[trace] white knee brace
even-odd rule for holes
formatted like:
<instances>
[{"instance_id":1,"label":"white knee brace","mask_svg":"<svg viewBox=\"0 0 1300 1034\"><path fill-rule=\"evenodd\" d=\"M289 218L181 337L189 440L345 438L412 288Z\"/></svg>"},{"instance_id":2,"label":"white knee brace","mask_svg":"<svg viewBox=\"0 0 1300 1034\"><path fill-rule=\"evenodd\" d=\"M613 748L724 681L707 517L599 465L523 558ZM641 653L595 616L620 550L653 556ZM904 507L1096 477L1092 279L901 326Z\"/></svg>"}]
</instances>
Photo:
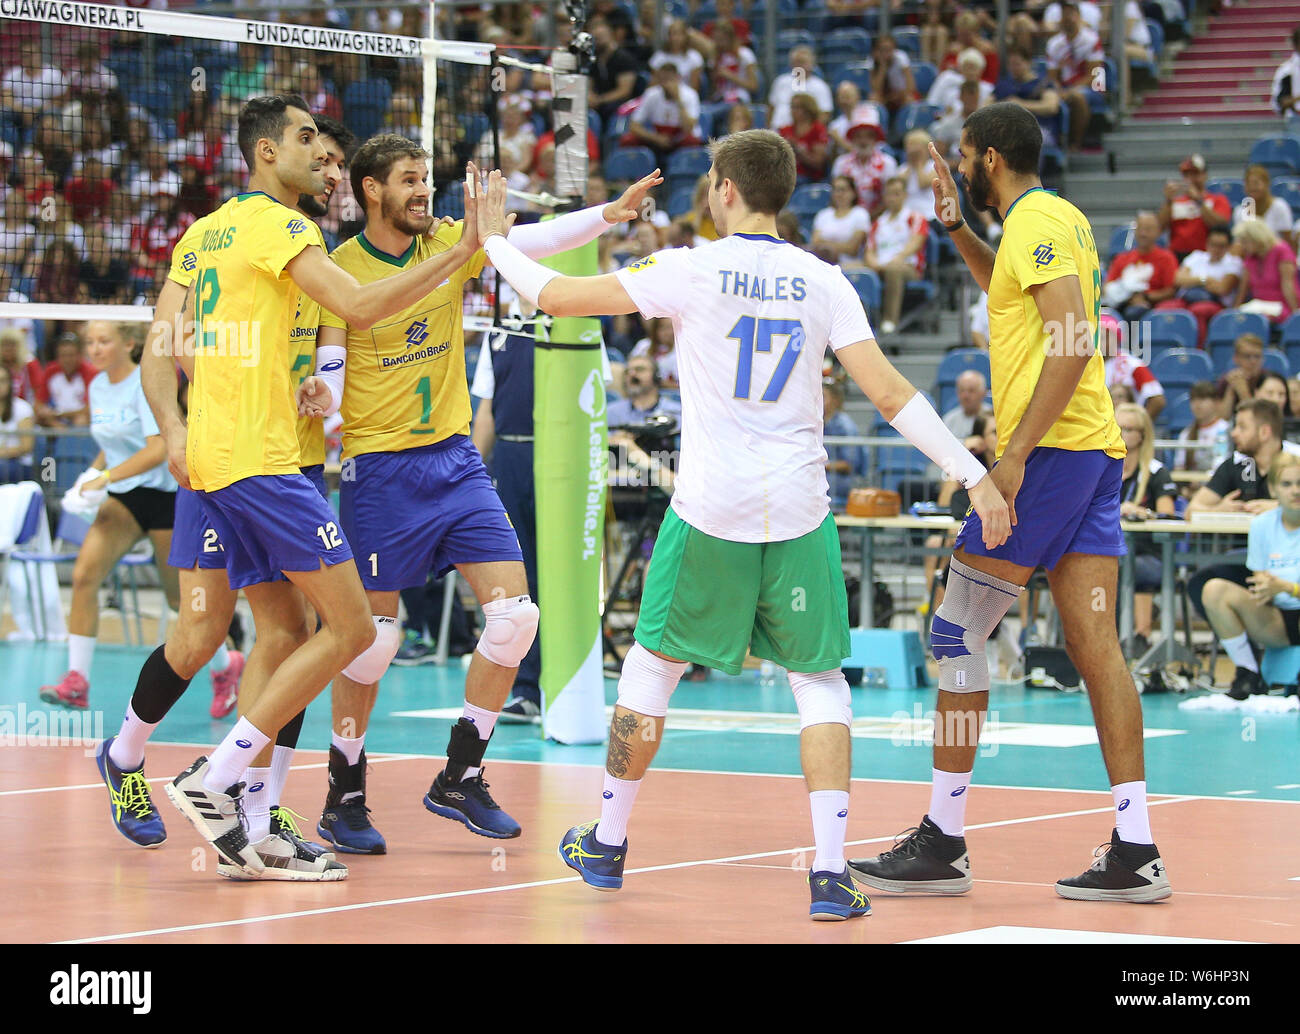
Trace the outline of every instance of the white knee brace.
<instances>
[{"instance_id":1,"label":"white knee brace","mask_svg":"<svg viewBox=\"0 0 1300 1034\"><path fill-rule=\"evenodd\" d=\"M483 605L485 627L476 649L489 661L507 668L518 667L534 641L539 623L539 610L527 594L503 600L494 600Z\"/></svg>"},{"instance_id":2,"label":"white knee brace","mask_svg":"<svg viewBox=\"0 0 1300 1034\"><path fill-rule=\"evenodd\" d=\"M939 691L959 694L989 692L990 686L986 647L990 634L1018 598L1022 587L976 570L954 558L950 562L945 595L932 620L931 633L932 652L939 666Z\"/></svg>"},{"instance_id":3,"label":"white knee brace","mask_svg":"<svg viewBox=\"0 0 1300 1034\"><path fill-rule=\"evenodd\" d=\"M342 674L353 681L363 685L372 685L379 682L401 645L403 636L398 619L394 617L372 616L376 629L376 635L371 645L342 670Z\"/></svg>"},{"instance_id":4,"label":"white knee brace","mask_svg":"<svg viewBox=\"0 0 1300 1034\"><path fill-rule=\"evenodd\" d=\"M653 653L638 643L634 643L625 656L618 687L618 706L642 715L665 718L670 698L688 665L684 662L669 661Z\"/></svg>"},{"instance_id":5,"label":"white knee brace","mask_svg":"<svg viewBox=\"0 0 1300 1034\"><path fill-rule=\"evenodd\" d=\"M850 688L841 670L835 670L813 674L789 672L788 676L799 713L801 731L814 725L825 724L840 724L851 728L852 716L850 700Z\"/></svg>"}]
</instances>

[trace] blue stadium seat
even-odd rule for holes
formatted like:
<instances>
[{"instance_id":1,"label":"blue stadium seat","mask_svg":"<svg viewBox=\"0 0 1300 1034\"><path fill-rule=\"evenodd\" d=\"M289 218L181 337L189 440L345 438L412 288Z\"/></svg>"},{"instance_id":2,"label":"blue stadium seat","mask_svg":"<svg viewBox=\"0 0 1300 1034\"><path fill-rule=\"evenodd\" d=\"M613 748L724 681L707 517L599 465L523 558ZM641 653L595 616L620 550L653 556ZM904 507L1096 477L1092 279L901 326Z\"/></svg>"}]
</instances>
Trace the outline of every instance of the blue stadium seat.
<instances>
[{"instance_id":1,"label":"blue stadium seat","mask_svg":"<svg viewBox=\"0 0 1300 1034\"><path fill-rule=\"evenodd\" d=\"M1130 60L1129 65L1132 70L1140 72L1155 80L1159 80L1159 61L1164 48L1164 30L1159 22L1147 19L1146 23L1150 33L1154 57L1154 61L1142 60Z\"/></svg>"},{"instance_id":2,"label":"blue stadium seat","mask_svg":"<svg viewBox=\"0 0 1300 1034\"><path fill-rule=\"evenodd\" d=\"M1151 363L1151 372L1166 389L1166 397L1170 395L1169 388L1187 388L1199 380L1216 380L1214 368L1209 355L1199 350L1175 348L1163 352L1155 356Z\"/></svg>"},{"instance_id":3,"label":"blue stadium seat","mask_svg":"<svg viewBox=\"0 0 1300 1034\"><path fill-rule=\"evenodd\" d=\"M1270 339L1270 323L1266 317L1257 313L1244 313L1237 310L1224 310L1215 315L1210 322L1207 335L1206 348L1212 350L1217 346L1226 345L1231 346L1241 334L1252 333L1258 335L1266 344Z\"/></svg>"},{"instance_id":4,"label":"blue stadium seat","mask_svg":"<svg viewBox=\"0 0 1300 1034\"><path fill-rule=\"evenodd\" d=\"M1172 393L1166 392L1166 407L1161 411L1157 424L1168 434L1175 435L1193 422L1194 416L1191 409L1189 391L1178 391Z\"/></svg>"},{"instance_id":5,"label":"blue stadium seat","mask_svg":"<svg viewBox=\"0 0 1300 1034\"><path fill-rule=\"evenodd\" d=\"M1263 137L1256 140L1251 148L1247 163L1266 165L1274 175L1300 175L1300 141L1294 137L1284 135Z\"/></svg>"},{"instance_id":6,"label":"blue stadium seat","mask_svg":"<svg viewBox=\"0 0 1300 1034\"><path fill-rule=\"evenodd\" d=\"M604 162L604 170L607 180L612 182L637 180L649 174L658 166L653 152L643 147L619 147Z\"/></svg>"},{"instance_id":7,"label":"blue stadium seat","mask_svg":"<svg viewBox=\"0 0 1300 1034\"><path fill-rule=\"evenodd\" d=\"M927 96L938 74L936 67L931 63L917 61L912 66L913 77L920 97Z\"/></svg>"},{"instance_id":8,"label":"blue stadium seat","mask_svg":"<svg viewBox=\"0 0 1300 1034\"><path fill-rule=\"evenodd\" d=\"M358 138L364 140L378 133L385 120L391 98L391 87L387 80L381 79L352 81L344 90L342 100L345 122Z\"/></svg>"},{"instance_id":9,"label":"blue stadium seat","mask_svg":"<svg viewBox=\"0 0 1300 1034\"><path fill-rule=\"evenodd\" d=\"M1208 180L1206 186L1207 191L1221 194L1227 197L1233 208L1238 207L1245 195L1244 182L1240 179L1223 178Z\"/></svg>"},{"instance_id":10,"label":"blue stadium seat","mask_svg":"<svg viewBox=\"0 0 1300 1034\"><path fill-rule=\"evenodd\" d=\"M685 178L693 185L700 175L707 173L712 164L707 149L703 147L686 147L678 150L671 154L668 161L667 175L670 179Z\"/></svg>"},{"instance_id":11,"label":"blue stadium seat","mask_svg":"<svg viewBox=\"0 0 1300 1034\"><path fill-rule=\"evenodd\" d=\"M805 29L799 28L783 29L778 32L776 43L777 62L784 70L786 66L789 52L795 46L808 46L816 52L816 42L812 33Z\"/></svg>"},{"instance_id":12,"label":"blue stadium seat","mask_svg":"<svg viewBox=\"0 0 1300 1034\"><path fill-rule=\"evenodd\" d=\"M753 128L758 129L767 128L767 108L765 104L757 103L752 103L749 105L753 119Z\"/></svg>"},{"instance_id":13,"label":"blue stadium seat","mask_svg":"<svg viewBox=\"0 0 1300 1034\"><path fill-rule=\"evenodd\" d=\"M1277 349L1265 348L1263 355L1262 364L1264 369L1278 373L1288 379L1291 375L1291 365L1285 353Z\"/></svg>"},{"instance_id":14,"label":"blue stadium seat","mask_svg":"<svg viewBox=\"0 0 1300 1034\"><path fill-rule=\"evenodd\" d=\"M872 38L865 29L856 27L842 27L832 31L823 39L818 59L824 62L837 61L843 63L868 60L871 54Z\"/></svg>"},{"instance_id":15,"label":"blue stadium seat","mask_svg":"<svg viewBox=\"0 0 1300 1034\"><path fill-rule=\"evenodd\" d=\"M954 384L959 375L968 370L976 370L983 375L987 384L990 380L990 366L988 353L981 349L971 348L957 348L948 352L940 362L936 376L936 393L942 386Z\"/></svg>"},{"instance_id":16,"label":"blue stadium seat","mask_svg":"<svg viewBox=\"0 0 1300 1034\"><path fill-rule=\"evenodd\" d=\"M1292 314L1282 325L1281 336L1281 346L1288 351L1292 348L1300 348L1300 312ZM1292 366L1300 368L1292 357Z\"/></svg>"},{"instance_id":17,"label":"blue stadium seat","mask_svg":"<svg viewBox=\"0 0 1300 1034\"><path fill-rule=\"evenodd\" d=\"M864 99L871 94L871 69L864 64L848 65L842 69L832 86L837 87L840 81L850 81L857 85Z\"/></svg>"},{"instance_id":18,"label":"blue stadium seat","mask_svg":"<svg viewBox=\"0 0 1300 1034\"><path fill-rule=\"evenodd\" d=\"M1300 218L1300 178L1294 177L1278 177L1273 180L1271 187L1272 193L1286 202L1291 209L1293 221Z\"/></svg>"},{"instance_id":19,"label":"blue stadium seat","mask_svg":"<svg viewBox=\"0 0 1300 1034\"><path fill-rule=\"evenodd\" d=\"M845 275L855 289L865 308L870 314L878 311L881 303L883 290L880 278L874 271L866 270L845 271Z\"/></svg>"},{"instance_id":20,"label":"blue stadium seat","mask_svg":"<svg viewBox=\"0 0 1300 1034\"><path fill-rule=\"evenodd\" d=\"M1150 340L1153 347L1172 344L1176 347L1191 350L1196 348L1199 335L1199 328L1196 318L1187 310L1156 310L1147 314L1142 321L1150 327Z\"/></svg>"},{"instance_id":21,"label":"blue stadium seat","mask_svg":"<svg viewBox=\"0 0 1300 1034\"><path fill-rule=\"evenodd\" d=\"M1126 226L1116 227L1112 232L1108 246L1107 258L1112 261L1116 256L1132 249L1134 245L1135 228L1132 223Z\"/></svg>"},{"instance_id":22,"label":"blue stadium seat","mask_svg":"<svg viewBox=\"0 0 1300 1034\"><path fill-rule=\"evenodd\" d=\"M919 58L920 50L919 29L915 26L899 26L892 29L891 33L899 49L904 51L914 60Z\"/></svg>"},{"instance_id":23,"label":"blue stadium seat","mask_svg":"<svg viewBox=\"0 0 1300 1034\"><path fill-rule=\"evenodd\" d=\"M913 129L926 129L942 114L937 106L923 103L912 103L904 106L897 112L890 131L890 138L891 142L901 141L904 136Z\"/></svg>"},{"instance_id":24,"label":"blue stadium seat","mask_svg":"<svg viewBox=\"0 0 1300 1034\"><path fill-rule=\"evenodd\" d=\"M693 200L693 186L683 186L673 190L669 199L667 211L669 217L674 219L691 211Z\"/></svg>"},{"instance_id":25,"label":"blue stadium seat","mask_svg":"<svg viewBox=\"0 0 1300 1034\"><path fill-rule=\"evenodd\" d=\"M457 114L457 120L465 135L465 143L470 146L477 145L484 133L489 133L491 128L489 119L486 114L480 112L471 114Z\"/></svg>"},{"instance_id":26,"label":"blue stadium seat","mask_svg":"<svg viewBox=\"0 0 1300 1034\"><path fill-rule=\"evenodd\" d=\"M831 188L829 184L819 183L807 183L796 188L788 205L790 209L801 216L806 214L813 215L830 205Z\"/></svg>"}]
</instances>

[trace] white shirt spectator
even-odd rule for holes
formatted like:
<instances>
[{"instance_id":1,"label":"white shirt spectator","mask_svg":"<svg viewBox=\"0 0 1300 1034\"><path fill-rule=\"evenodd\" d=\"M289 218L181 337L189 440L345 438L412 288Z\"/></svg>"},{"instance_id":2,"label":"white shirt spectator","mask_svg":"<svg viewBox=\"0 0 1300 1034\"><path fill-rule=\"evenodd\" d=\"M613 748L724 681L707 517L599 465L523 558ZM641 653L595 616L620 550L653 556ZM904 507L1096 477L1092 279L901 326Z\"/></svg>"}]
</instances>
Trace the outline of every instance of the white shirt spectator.
<instances>
[{"instance_id":1,"label":"white shirt spectator","mask_svg":"<svg viewBox=\"0 0 1300 1034\"><path fill-rule=\"evenodd\" d=\"M1105 363L1107 389L1123 383L1132 391L1138 404L1144 405L1149 399L1165 395L1163 387L1151 371L1148 365L1128 354L1122 352L1117 355L1107 359Z\"/></svg>"},{"instance_id":2,"label":"white shirt spectator","mask_svg":"<svg viewBox=\"0 0 1300 1034\"><path fill-rule=\"evenodd\" d=\"M808 93L816 102L819 109L824 115L834 110L834 104L831 90L828 84L817 75L800 70L799 74L803 79L802 88L795 89L795 72L787 72L777 77L772 84L768 100L773 109L770 129L778 131L792 122L790 102L795 93Z\"/></svg>"},{"instance_id":3,"label":"white shirt spectator","mask_svg":"<svg viewBox=\"0 0 1300 1034\"><path fill-rule=\"evenodd\" d=\"M1181 266L1196 276L1211 279L1217 279L1232 274L1240 278L1243 274L1243 266L1240 258L1228 252L1219 262L1214 262L1206 251L1193 251L1183 261ZM1235 300L1236 291L1220 296L1219 301L1226 307L1231 307Z\"/></svg>"},{"instance_id":4,"label":"white shirt spectator","mask_svg":"<svg viewBox=\"0 0 1300 1034\"><path fill-rule=\"evenodd\" d=\"M1235 226L1247 218L1258 217L1277 235L1283 236L1290 233L1294 223L1293 214L1288 203L1281 198L1275 196L1267 212L1248 215L1250 209L1244 204L1238 205L1233 214L1233 225Z\"/></svg>"},{"instance_id":5,"label":"white shirt spectator","mask_svg":"<svg viewBox=\"0 0 1300 1034\"><path fill-rule=\"evenodd\" d=\"M878 147L864 163L853 151L840 156L833 164L831 179L840 175L851 177L857 187L859 203L869 211L879 207L882 202L884 183L897 172L897 161Z\"/></svg>"},{"instance_id":6,"label":"white shirt spectator","mask_svg":"<svg viewBox=\"0 0 1300 1034\"><path fill-rule=\"evenodd\" d=\"M78 68L69 73L67 80L67 90L80 94L103 94L118 87L118 80L115 74L100 62L87 73Z\"/></svg>"},{"instance_id":7,"label":"white shirt spectator","mask_svg":"<svg viewBox=\"0 0 1300 1034\"><path fill-rule=\"evenodd\" d=\"M1081 21L1085 27L1096 32L1101 32L1102 16L1101 8L1090 0L1081 0L1078 4ZM1053 2L1046 9L1042 17L1042 24L1043 30L1049 33L1054 33L1059 29L1061 17L1061 3Z\"/></svg>"},{"instance_id":8,"label":"white shirt spectator","mask_svg":"<svg viewBox=\"0 0 1300 1034\"><path fill-rule=\"evenodd\" d=\"M1177 436L1179 441L1189 443L1195 442L1204 448L1176 450L1174 457L1174 470L1211 470L1214 448L1221 432L1225 435L1230 434L1231 426L1227 420L1220 418L1204 427L1198 427L1195 422L1184 428Z\"/></svg>"},{"instance_id":9,"label":"white shirt spectator","mask_svg":"<svg viewBox=\"0 0 1300 1034\"><path fill-rule=\"evenodd\" d=\"M1104 56L1097 33L1087 28L1081 28L1072 42L1064 33L1058 33L1049 39L1046 46L1046 57L1048 68L1057 70L1060 82L1064 86L1081 85L1087 87L1089 82L1076 82L1085 76L1089 65L1093 62L1104 60Z\"/></svg>"},{"instance_id":10,"label":"white shirt spectator","mask_svg":"<svg viewBox=\"0 0 1300 1034\"><path fill-rule=\"evenodd\" d=\"M661 354L652 354L651 340L647 337L640 340L633 348L629 357L652 356L655 361L661 381L673 385L679 384L679 375L678 358L676 348Z\"/></svg>"},{"instance_id":11,"label":"white shirt spectator","mask_svg":"<svg viewBox=\"0 0 1300 1034\"><path fill-rule=\"evenodd\" d=\"M937 106L944 115L959 114L962 108L960 90L964 77L954 69L948 69L938 74L926 99L926 103ZM980 107L989 102L995 92L993 84L981 80L979 84L980 88Z\"/></svg>"},{"instance_id":12,"label":"white shirt spectator","mask_svg":"<svg viewBox=\"0 0 1300 1034\"><path fill-rule=\"evenodd\" d=\"M910 66L910 58L902 49L896 49L894 53L886 79L886 85L890 90L897 91L906 89L906 78L904 73ZM874 72L874 57L867 60Z\"/></svg>"},{"instance_id":13,"label":"white shirt spectator","mask_svg":"<svg viewBox=\"0 0 1300 1034\"><path fill-rule=\"evenodd\" d=\"M903 208L896 217L885 211L877 217L869 232L868 247L876 252L877 259L882 263L888 263L900 254L912 236L918 234L924 235L928 233L928 222L916 213ZM924 268L925 248L921 247L909 260L920 274Z\"/></svg>"},{"instance_id":14,"label":"white shirt spectator","mask_svg":"<svg viewBox=\"0 0 1300 1034\"><path fill-rule=\"evenodd\" d=\"M907 179L907 195L903 205L906 210L913 211L928 221L935 218L933 189L931 185L935 175L933 163L928 161L919 174L909 165L905 163L899 166L900 174Z\"/></svg>"},{"instance_id":15,"label":"white shirt spectator","mask_svg":"<svg viewBox=\"0 0 1300 1034\"><path fill-rule=\"evenodd\" d=\"M0 421L0 432L12 432L17 430L19 425L22 421L30 419L34 420L34 410L30 403L20 397L15 396L12 401L12 414L9 421ZM11 447L19 443L19 436L15 434L6 434L0 433L0 446ZM30 452L17 458L21 464L29 466L33 463L33 456Z\"/></svg>"},{"instance_id":16,"label":"white shirt spectator","mask_svg":"<svg viewBox=\"0 0 1300 1034\"><path fill-rule=\"evenodd\" d=\"M843 216L837 215L833 207L828 206L817 213L814 218L813 231L831 244L848 244L856 234L868 232L872 223L866 210L859 205L855 205ZM860 262L862 255L843 252L839 255L839 263Z\"/></svg>"},{"instance_id":17,"label":"white shirt spectator","mask_svg":"<svg viewBox=\"0 0 1300 1034\"><path fill-rule=\"evenodd\" d=\"M66 91L66 81L61 71L51 67L42 67L33 77L20 64L10 68L0 80L0 94L11 93L16 109L29 116L33 116L45 110L53 110Z\"/></svg>"},{"instance_id":18,"label":"white shirt spectator","mask_svg":"<svg viewBox=\"0 0 1300 1034\"><path fill-rule=\"evenodd\" d=\"M631 121L659 132L680 129L689 131L693 127L697 129L700 112L700 100L697 92L684 81L678 83L679 102L668 100L662 86L654 85L646 89ZM682 126L683 109L690 125Z\"/></svg>"},{"instance_id":19,"label":"white shirt spectator","mask_svg":"<svg viewBox=\"0 0 1300 1034\"><path fill-rule=\"evenodd\" d=\"M1300 53L1293 53L1275 71L1270 90L1270 103L1277 114L1300 116ZM1292 98L1289 111L1283 111L1279 100L1284 93Z\"/></svg>"},{"instance_id":20,"label":"white shirt spectator","mask_svg":"<svg viewBox=\"0 0 1300 1034\"><path fill-rule=\"evenodd\" d=\"M698 69L703 71L704 61L699 51L689 48L684 54L669 53L664 51L657 51L650 58L649 65L652 70L657 69L663 65L671 63L677 67L683 82L689 84L691 80L691 73Z\"/></svg>"},{"instance_id":21,"label":"white shirt spectator","mask_svg":"<svg viewBox=\"0 0 1300 1034\"><path fill-rule=\"evenodd\" d=\"M739 76L745 69L758 65L753 50L746 46L740 46L736 55L728 53L719 54L715 61L716 66ZM719 77L713 77L716 83L714 100L732 103L740 102L747 103L752 100L748 91L732 82L723 80Z\"/></svg>"},{"instance_id":22,"label":"white shirt spectator","mask_svg":"<svg viewBox=\"0 0 1300 1034\"><path fill-rule=\"evenodd\" d=\"M143 169L132 181L130 187L131 194L138 202L152 210L156 207L156 198L160 195L176 196L180 189L180 177L169 169L165 169L161 175L154 177L147 169Z\"/></svg>"},{"instance_id":23,"label":"white shirt spectator","mask_svg":"<svg viewBox=\"0 0 1300 1034\"><path fill-rule=\"evenodd\" d=\"M70 378L59 368L47 376L46 387L51 408L59 415L87 408L87 385L79 367Z\"/></svg>"}]
</instances>

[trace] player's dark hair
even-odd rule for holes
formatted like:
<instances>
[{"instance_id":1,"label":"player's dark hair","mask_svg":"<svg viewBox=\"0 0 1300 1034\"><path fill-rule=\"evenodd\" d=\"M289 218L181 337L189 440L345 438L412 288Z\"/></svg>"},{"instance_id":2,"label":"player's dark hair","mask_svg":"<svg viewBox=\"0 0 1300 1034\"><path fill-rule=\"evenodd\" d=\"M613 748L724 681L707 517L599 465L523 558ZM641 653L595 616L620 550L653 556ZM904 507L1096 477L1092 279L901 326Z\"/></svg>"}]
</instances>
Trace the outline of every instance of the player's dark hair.
<instances>
[{"instance_id":1,"label":"player's dark hair","mask_svg":"<svg viewBox=\"0 0 1300 1034\"><path fill-rule=\"evenodd\" d=\"M1194 383L1189 390L1189 399L1220 399L1220 393L1215 383L1207 380L1202 380Z\"/></svg>"},{"instance_id":2,"label":"player's dark hair","mask_svg":"<svg viewBox=\"0 0 1300 1034\"><path fill-rule=\"evenodd\" d=\"M745 205L750 211L775 216L785 207L793 193L796 183L796 162L792 146L778 134L769 130L755 129L736 133L709 143L709 152L714 166L716 187L728 178L735 184Z\"/></svg>"},{"instance_id":3,"label":"player's dark hair","mask_svg":"<svg viewBox=\"0 0 1300 1034\"><path fill-rule=\"evenodd\" d=\"M341 122L325 114L315 114L313 117L316 123L319 135L328 135L338 144L344 155L345 164L347 163L349 154L353 149L356 139L355 134Z\"/></svg>"},{"instance_id":4,"label":"player's dark hair","mask_svg":"<svg viewBox=\"0 0 1300 1034\"><path fill-rule=\"evenodd\" d=\"M372 178L381 184L386 182L393 166L400 160L410 158L426 162L431 157L420 145L399 134L380 134L370 138L358 148L352 159L350 171L350 180L354 196L364 205L364 194L362 185L365 178Z\"/></svg>"},{"instance_id":5,"label":"player's dark hair","mask_svg":"<svg viewBox=\"0 0 1300 1034\"><path fill-rule=\"evenodd\" d=\"M1281 408L1275 403L1269 400L1254 398L1243 401L1236 408L1237 413L1247 412L1251 414L1258 426L1266 426L1271 427L1274 439L1280 443L1283 441L1283 417Z\"/></svg>"},{"instance_id":6,"label":"player's dark hair","mask_svg":"<svg viewBox=\"0 0 1300 1034\"><path fill-rule=\"evenodd\" d=\"M1036 117L1022 106L1009 102L1001 102L989 105L974 112L965 121L963 127L978 160L990 148L1000 154L1011 172L1020 175L1036 174L1039 168L1039 161L1042 144L1042 131Z\"/></svg>"},{"instance_id":7,"label":"player's dark hair","mask_svg":"<svg viewBox=\"0 0 1300 1034\"><path fill-rule=\"evenodd\" d=\"M278 144L282 140L284 131L291 121L286 110L292 107L310 113L310 107L302 97L290 93L251 97L241 108L238 119L238 143L240 151L251 173L256 172L255 147L259 139L270 139Z\"/></svg>"}]
</instances>

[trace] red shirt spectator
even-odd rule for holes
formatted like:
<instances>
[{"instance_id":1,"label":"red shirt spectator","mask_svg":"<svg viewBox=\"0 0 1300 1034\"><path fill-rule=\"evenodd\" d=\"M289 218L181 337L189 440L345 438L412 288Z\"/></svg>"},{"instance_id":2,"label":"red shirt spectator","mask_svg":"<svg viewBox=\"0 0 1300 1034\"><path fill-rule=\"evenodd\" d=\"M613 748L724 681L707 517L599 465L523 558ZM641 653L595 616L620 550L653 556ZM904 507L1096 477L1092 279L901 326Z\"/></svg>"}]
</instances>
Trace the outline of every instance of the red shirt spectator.
<instances>
[{"instance_id":1,"label":"red shirt spectator","mask_svg":"<svg viewBox=\"0 0 1300 1034\"><path fill-rule=\"evenodd\" d=\"M1106 278L1107 282L1117 280L1127 266L1137 263L1153 265L1153 271L1147 291L1160 291L1173 287L1179 263L1172 252L1159 246L1153 246L1146 252L1135 249L1121 254L1113 260Z\"/></svg>"},{"instance_id":2,"label":"red shirt spectator","mask_svg":"<svg viewBox=\"0 0 1300 1034\"><path fill-rule=\"evenodd\" d=\"M825 177L829 144L829 135L826 126L821 120L816 101L808 94L797 94L790 99L793 121L779 130L780 135L791 143L796 155L796 176L819 181Z\"/></svg>"},{"instance_id":3,"label":"red shirt spectator","mask_svg":"<svg viewBox=\"0 0 1300 1034\"><path fill-rule=\"evenodd\" d=\"M110 179L101 175L94 175L91 166L99 167L99 160L88 158L86 174L73 178L65 188L64 195L71 208L74 222L83 224L106 211L114 186Z\"/></svg>"},{"instance_id":4,"label":"red shirt spectator","mask_svg":"<svg viewBox=\"0 0 1300 1034\"><path fill-rule=\"evenodd\" d=\"M1205 159L1198 154L1185 159L1179 167L1184 179L1182 185L1172 180L1165 185L1165 201L1159 213L1160 224L1169 230L1170 248L1180 261L1193 251L1205 250L1209 228L1213 225L1227 225L1231 219L1232 208L1228 198L1224 195L1206 191L1207 174Z\"/></svg>"}]
</instances>

